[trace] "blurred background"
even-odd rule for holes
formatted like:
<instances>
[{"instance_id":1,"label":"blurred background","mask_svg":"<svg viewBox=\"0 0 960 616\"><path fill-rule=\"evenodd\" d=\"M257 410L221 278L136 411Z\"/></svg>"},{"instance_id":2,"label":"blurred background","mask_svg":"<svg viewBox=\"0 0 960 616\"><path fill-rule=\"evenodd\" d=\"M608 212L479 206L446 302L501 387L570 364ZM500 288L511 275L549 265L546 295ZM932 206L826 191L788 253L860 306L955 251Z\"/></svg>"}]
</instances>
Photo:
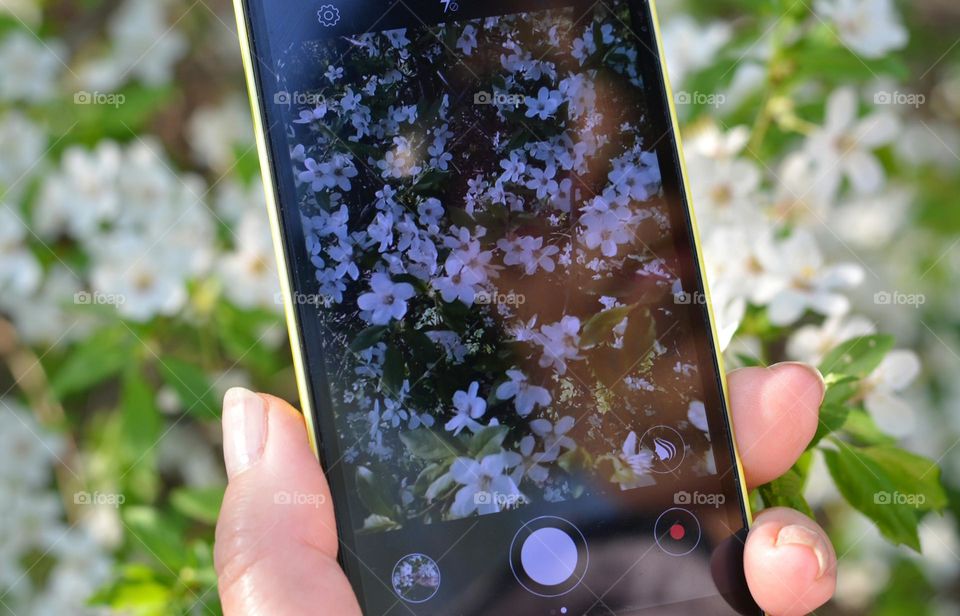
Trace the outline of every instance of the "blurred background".
<instances>
[{"instance_id":1,"label":"blurred background","mask_svg":"<svg viewBox=\"0 0 960 616\"><path fill-rule=\"evenodd\" d=\"M219 403L223 391L237 384L296 399L232 10L226 0L0 0L0 500L0 614L219 614L212 560L213 529L225 480L220 458ZM806 510L829 529L839 555L839 593L822 614L960 614L960 378L960 86L960 5L953 0L675 0L659 6L691 180L728 361L735 367L795 359L822 365L831 385L818 442L785 479L754 494L755 505L788 504Z\"/></svg>"}]
</instances>

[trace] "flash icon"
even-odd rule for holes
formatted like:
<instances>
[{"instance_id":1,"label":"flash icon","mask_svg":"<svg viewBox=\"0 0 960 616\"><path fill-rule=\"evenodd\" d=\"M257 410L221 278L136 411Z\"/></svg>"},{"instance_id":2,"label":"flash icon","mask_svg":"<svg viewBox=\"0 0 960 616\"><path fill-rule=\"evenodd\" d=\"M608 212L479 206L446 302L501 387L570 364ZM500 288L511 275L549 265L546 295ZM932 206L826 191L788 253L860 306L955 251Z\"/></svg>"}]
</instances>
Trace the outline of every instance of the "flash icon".
<instances>
[{"instance_id":1,"label":"flash icon","mask_svg":"<svg viewBox=\"0 0 960 616\"><path fill-rule=\"evenodd\" d=\"M444 6L444 13L455 12L459 10L459 4L454 0L439 0Z\"/></svg>"}]
</instances>

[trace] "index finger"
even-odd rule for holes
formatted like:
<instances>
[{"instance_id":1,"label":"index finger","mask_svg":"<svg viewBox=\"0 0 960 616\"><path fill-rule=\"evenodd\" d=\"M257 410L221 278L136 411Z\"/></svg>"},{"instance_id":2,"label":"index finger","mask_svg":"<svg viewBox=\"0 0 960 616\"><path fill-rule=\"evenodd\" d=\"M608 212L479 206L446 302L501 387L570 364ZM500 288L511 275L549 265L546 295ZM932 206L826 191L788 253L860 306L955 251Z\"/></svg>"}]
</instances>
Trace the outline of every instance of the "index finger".
<instances>
[{"instance_id":1,"label":"index finger","mask_svg":"<svg viewBox=\"0 0 960 616\"><path fill-rule=\"evenodd\" d=\"M797 460L815 435L819 419L819 409L825 393L825 384L821 375L813 366L788 361L768 368L745 368L731 372L728 376L732 415L739 453L743 464L747 484L751 488L767 483L785 473Z\"/></svg>"}]
</instances>

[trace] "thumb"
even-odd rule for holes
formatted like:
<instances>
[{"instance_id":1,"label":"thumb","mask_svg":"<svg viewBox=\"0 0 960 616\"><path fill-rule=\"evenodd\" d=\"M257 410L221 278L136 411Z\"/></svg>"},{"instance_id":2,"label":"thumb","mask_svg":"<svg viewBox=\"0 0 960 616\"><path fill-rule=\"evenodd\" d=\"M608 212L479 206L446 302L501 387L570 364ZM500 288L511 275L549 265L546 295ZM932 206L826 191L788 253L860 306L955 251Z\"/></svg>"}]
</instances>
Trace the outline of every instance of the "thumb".
<instances>
[{"instance_id":1,"label":"thumb","mask_svg":"<svg viewBox=\"0 0 960 616\"><path fill-rule=\"evenodd\" d=\"M224 455L229 480L216 530L215 557L219 590L225 616L276 615L315 613L318 605L327 606L325 613L351 615L360 613L353 591L337 561L337 534L330 493L326 480L309 445L302 416L286 403L276 398L237 388L226 392L223 411Z\"/></svg>"}]
</instances>

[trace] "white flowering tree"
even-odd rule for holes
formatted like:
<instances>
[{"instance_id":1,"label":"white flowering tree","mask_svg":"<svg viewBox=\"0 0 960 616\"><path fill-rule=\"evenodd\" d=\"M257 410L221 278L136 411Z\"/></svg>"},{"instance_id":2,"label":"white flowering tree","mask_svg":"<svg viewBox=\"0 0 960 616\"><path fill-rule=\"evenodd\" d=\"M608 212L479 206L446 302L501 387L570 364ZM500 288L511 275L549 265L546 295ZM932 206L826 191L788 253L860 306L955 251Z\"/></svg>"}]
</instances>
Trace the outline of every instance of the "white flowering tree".
<instances>
[{"instance_id":1,"label":"white flowering tree","mask_svg":"<svg viewBox=\"0 0 960 616\"><path fill-rule=\"evenodd\" d=\"M956 127L944 124L938 102L947 91L929 78L944 67L922 50L946 52L950 43L918 41L908 49L908 31L891 0L824 0L816 3L764 2L768 14L730 23L706 3L687 3L693 14L670 11L664 35L685 135L690 180L705 245L708 273L728 359L734 366L763 365L797 359L819 366L828 384L816 437L790 473L754 493L755 506L790 505L826 522L841 556L837 604L856 610L872 604L930 603L920 587L896 589L878 597L876 586L856 581L878 553L887 557L872 573L937 578L957 574L956 533L941 515L951 505L947 492L938 479L956 439L941 432L935 399L908 393L924 369L916 352L902 348L913 344L928 357L957 356L953 338L938 334L943 313L925 304L939 304L936 278L952 248L927 224L940 224L924 201L956 180ZM885 541L935 555L932 559L882 545ZM935 383L943 372L931 365L929 379ZM927 13L922 6L909 16L921 21ZM916 184L921 175L932 185Z\"/></svg>"},{"instance_id":2,"label":"white flowering tree","mask_svg":"<svg viewBox=\"0 0 960 616\"><path fill-rule=\"evenodd\" d=\"M276 294L278 287L228 2L135 1L74 3L7 0L0 4L0 437L5 454L0 462L0 606L15 614L97 613L101 606L132 613L218 613L212 558L213 527L224 483L218 456L218 396L234 383L296 397ZM583 412L597 382L603 409L630 391L673 402L686 439L708 444L705 408L672 344L657 301L676 307L672 257L655 245L656 260L639 242L666 231L657 167L639 117L607 109L595 88L597 71L629 88L637 81L623 25L557 32L543 21L532 39L564 50L543 58L520 46L504 47L505 81L491 82L477 104L463 105L435 84L430 96L406 97L387 69L404 52L425 60L447 51L399 31L362 40L369 83L333 64L314 83L328 104L295 109L292 154L315 295L342 337L336 368L349 376L331 394L354 410L345 432L365 509L357 525L380 526L488 514L532 500L576 497L585 470L616 491L646 484L653 455L624 418L646 414L640 406L616 413L555 413L558 401ZM957 531L960 335L957 305L960 169L960 67L955 6L930 0L896 4L891 0L688 0L659 6L722 342L732 367L798 359L819 365L829 384L819 430L808 452L789 474L751 494L756 508L785 504L819 518L838 546L840 576L833 613L956 613L960 546ZM510 33L478 23L450 27L446 46L476 60L492 34L508 42ZM590 304L567 305L555 300L570 271L586 271ZM649 294L642 302L616 293L624 261ZM476 174L462 163L476 145L496 161L497 174ZM566 134L598 110L609 114L582 139ZM361 191L370 207L360 212L343 207L352 191ZM600 150L608 166L589 175L581 166ZM457 208L438 190L459 177ZM504 131L511 124L533 128L537 138ZM380 465L390 462L401 470L386 482ZM486 133L463 138L473 119ZM618 148L607 152L598 139L612 135ZM506 202L502 218L489 205Z\"/></svg>"}]
</instances>

